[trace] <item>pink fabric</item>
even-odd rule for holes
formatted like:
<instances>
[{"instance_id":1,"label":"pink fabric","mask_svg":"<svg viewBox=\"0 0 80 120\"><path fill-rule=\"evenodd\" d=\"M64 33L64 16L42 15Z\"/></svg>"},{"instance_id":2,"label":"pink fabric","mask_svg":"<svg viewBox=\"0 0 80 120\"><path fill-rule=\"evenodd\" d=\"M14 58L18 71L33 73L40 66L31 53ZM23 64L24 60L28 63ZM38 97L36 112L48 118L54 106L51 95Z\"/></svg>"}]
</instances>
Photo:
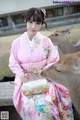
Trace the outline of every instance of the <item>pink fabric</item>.
<instances>
[{"instance_id":1,"label":"pink fabric","mask_svg":"<svg viewBox=\"0 0 80 120\"><path fill-rule=\"evenodd\" d=\"M73 116L72 111L71 102L68 91L66 88L58 84L49 82L50 86L50 91L47 93L40 95L28 96L24 96L22 92L21 91L22 82L21 77L24 73L26 70L28 76L26 79L26 81L31 80L35 80L41 78L41 76L37 74L31 73L29 73L35 66L41 70L46 68L55 63L59 60L59 55L57 50L55 46L51 43L50 39L42 35L38 32L31 41L29 39L27 35L27 32L24 33L24 34L15 40L14 41L12 44L11 48L11 52L9 60L9 66L13 73L15 74L14 91L13 99L14 105L16 109L21 116L23 120L42 120L44 117L44 120L53 120L54 117L57 120L73 120ZM38 99L39 96L43 100L47 98L48 101L47 101L45 106L47 106L46 110L50 109L50 113L39 111L39 106L35 106L37 105L37 101L40 102ZM54 102L49 103L49 100L54 98L55 95L55 97ZM38 112L37 110L38 108ZM42 102L41 103L42 105Z\"/></svg>"}]
</instances>

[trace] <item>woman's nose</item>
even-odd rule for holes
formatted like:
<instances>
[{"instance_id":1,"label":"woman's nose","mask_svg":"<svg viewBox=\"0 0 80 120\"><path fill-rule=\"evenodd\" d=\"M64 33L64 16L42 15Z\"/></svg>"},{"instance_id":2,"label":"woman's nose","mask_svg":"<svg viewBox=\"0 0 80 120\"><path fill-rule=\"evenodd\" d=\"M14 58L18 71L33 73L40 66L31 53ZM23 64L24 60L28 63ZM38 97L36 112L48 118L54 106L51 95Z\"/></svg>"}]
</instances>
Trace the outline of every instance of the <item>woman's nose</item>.
<instances>
[{"instance_id":1,"label":"woman's nose","mask_svg":"<svg viewBox=\"0 0 80 120\"><path fill-rule=\"evenodd\" d=\"M36 26L36 24L34 22L32 25L32 28L35 28Z\"/></svg>"}]
</instances>

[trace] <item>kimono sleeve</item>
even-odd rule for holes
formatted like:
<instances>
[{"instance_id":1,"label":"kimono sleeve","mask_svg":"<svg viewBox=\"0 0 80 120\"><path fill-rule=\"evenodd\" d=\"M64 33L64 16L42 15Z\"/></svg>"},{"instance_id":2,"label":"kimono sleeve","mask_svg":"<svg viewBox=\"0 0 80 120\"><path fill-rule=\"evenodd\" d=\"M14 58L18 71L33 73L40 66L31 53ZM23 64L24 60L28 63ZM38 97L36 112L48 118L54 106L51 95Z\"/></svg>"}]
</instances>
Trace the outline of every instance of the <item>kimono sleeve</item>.
<instances>
[{"instance_id":1,"label":"kimono sleeve","mask_svg":"<svg viewBox=\"0 0 80 120\"><path fill-rule=\"evenodd\" d=\"M43 68L45 69L52 65L52 64L56 64L54 63L58 62L59 58L58 46L54 46L50 39L48 39L48 52L47 63L45 67Z\"/></svg>"},{"instance_id":2,"label":"kimono sleeve","mask_svg":"<svg viewBox=\"0 0 80 120\"><path fill-rule=\"evenodd\" d=\"M11 48L11 50L9 60L9 67L15 75L19 75L17 76L22 77L24 74L24 72L20 65L18 60L17 57L17 44L14 42L13 41Z\"/></svg>"}]
</instances>

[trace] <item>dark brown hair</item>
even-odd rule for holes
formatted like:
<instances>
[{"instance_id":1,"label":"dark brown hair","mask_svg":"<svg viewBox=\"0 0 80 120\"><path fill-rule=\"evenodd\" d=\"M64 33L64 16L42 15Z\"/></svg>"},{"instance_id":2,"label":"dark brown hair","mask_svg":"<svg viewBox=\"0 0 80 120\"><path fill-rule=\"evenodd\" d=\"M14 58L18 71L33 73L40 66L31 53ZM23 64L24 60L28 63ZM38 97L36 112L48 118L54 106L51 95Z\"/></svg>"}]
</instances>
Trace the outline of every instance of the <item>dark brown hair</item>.
<instances>
[{"instance_id":1,"label":"dark brown hair","mask_svg":"<svg viewBox=\"0 0 80 120\"><path fill-rule=\"evenodd\" d=\"M25 20L26 22L31 20L31 17L35 23L36 22L40 23L45 24L46 29L47 27L47 23L45 21L45 16L42 10L37 8L29 8L31 9L27 10L27 15L26 13Z\"/></svg>"}]
</instances>

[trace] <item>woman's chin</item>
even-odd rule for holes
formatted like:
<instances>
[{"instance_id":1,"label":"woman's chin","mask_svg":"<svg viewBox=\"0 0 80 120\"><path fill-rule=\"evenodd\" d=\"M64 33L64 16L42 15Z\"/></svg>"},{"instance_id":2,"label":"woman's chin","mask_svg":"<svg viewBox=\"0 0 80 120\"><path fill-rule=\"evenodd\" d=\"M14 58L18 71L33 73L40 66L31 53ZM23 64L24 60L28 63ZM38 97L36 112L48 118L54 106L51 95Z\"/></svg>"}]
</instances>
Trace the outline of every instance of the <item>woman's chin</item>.
<instances>
[{"instance_id":1,"label":"woman's chin","mask_svg":"<svg viewBox=\"0 0 80 120\"><path fill-rule=\"evenodd\" d=\"M36 35L37 32L35 31L31 31L32 35Z\"/></svg>"}]
</instances>

